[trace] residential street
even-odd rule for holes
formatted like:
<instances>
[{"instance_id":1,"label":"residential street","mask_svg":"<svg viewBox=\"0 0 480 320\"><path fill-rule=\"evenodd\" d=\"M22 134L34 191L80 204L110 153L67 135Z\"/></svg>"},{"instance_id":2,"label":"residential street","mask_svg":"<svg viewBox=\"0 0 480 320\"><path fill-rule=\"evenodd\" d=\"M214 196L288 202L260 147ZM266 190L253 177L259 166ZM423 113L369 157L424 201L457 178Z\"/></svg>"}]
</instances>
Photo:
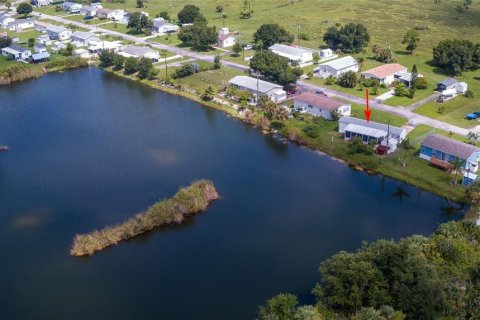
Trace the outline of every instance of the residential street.
<instances>
[{"instance_id":1,"label":"residential street","mask_svg":"<svg viewBox=\"0 0 480 320\"><path fill-rule=\"evenodd\" d=\"M387 105L375 100L372 101L371 108L383 111L406 118L409 126L414 126L422 124L464 136L470 131L480 132L480 125L470 130L411 112L416 108L422 104L436 97L433 95L407 107L395 107ZM81 22L73 21L60 17L33 12L32 14L38 17L53 20L67 25L72 24L76 26L96 32L100 32L120 37L133 42L147 44L154 48L167 50L176 54L198 60L213 62L214 56L195 52L174 46L159 43L143 38L105 29L94 25L85 24ZM330 96L336 96L356 104L365 105L365 99L324 87L308 83L302 80L297 81L298 86L304 90L317 91L322 90ZM241 71L246 71L250 68L244 65L224 60L222 60L223 66Z\"/></svg>"}]
</instances>

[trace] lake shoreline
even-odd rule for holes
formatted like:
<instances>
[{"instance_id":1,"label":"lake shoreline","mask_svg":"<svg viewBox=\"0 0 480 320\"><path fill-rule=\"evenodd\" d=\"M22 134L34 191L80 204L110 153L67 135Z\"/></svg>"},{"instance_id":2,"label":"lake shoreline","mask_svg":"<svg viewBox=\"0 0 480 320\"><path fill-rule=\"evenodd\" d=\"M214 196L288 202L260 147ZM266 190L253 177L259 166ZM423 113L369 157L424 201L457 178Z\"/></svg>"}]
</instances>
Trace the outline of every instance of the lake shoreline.
<instances>
[{"instance_id":1,"label":"lake shoreline","mask_svg":"<svg viewBox=\"0 0 480 320\"><path fill-rule=\"evenodd\" d=\"M449 190L440 191L435 185L429 185L429 181L424 181L420 182L415 180L415 177L409 177L401 176L406 173L400 169L394 172L388 171L388 168L382 168L382 164L377 168L373 169L359 163L341 154L334 154L325 149L315 147L314 145L303 139L274 130L267 130L263 129L239 114L237 110L229 106L223 105L214 101L206 101L202 99L200 95L160 83L154 80L140 80L132 76L125 75L120 72L116 72L112 70L99 68L109 74L113 74L122 78L128 79L155 89L171 94L183 97L207 107L209 107L225 113L231 117L239 120L246 124L260 128L263 134L277 134L288 141L302 146L316 152L321 152L326 155L339 162L346 165L355 170L364 172L368 174L378 174L410 184L423 190L463 204L465 204L466 200L464 194L456 193Z\"/></svg>"}]
</instances>

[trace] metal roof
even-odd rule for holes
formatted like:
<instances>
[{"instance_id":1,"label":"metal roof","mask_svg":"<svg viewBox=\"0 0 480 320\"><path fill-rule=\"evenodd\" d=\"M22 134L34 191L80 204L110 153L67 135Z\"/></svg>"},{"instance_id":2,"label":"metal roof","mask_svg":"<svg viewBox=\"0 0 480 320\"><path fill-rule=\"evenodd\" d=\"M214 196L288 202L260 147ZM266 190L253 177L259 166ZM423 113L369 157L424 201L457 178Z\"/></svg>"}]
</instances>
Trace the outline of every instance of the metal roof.
<instances>
[{"instance_id":1,"label":"metal roof","mask_svg":"<svg viewBox=\"0 0 480 320\"><path fill-rule=\"evenodd\" d=\"M43 53L38 53L32 54L32 59L35 60L40 60L45 59L50 57L50 54L47 52L41 52Z\"/></svg>"},{"instance_id":2,"label":"metal roof","mask_svg":"<svg viewBox=\"0 0 480 320\"><path fill-rule=\"evenodd\" d=\"M287 55L296 56L301 58L301 57L304 53L308 53L309 51L305 49L287 45L281 44L275 44L271 46L270 45L269 50L278 52L283 53Z\"/></svg>"},{"instance_id":3,"label":"metal roof","mask_svg":"<svg viewBox=\"0 0 480 320\"><path fill-rule=\"evenodd\" d=\"M384 64L371 69L365 71L360 74L365 75L370 75L376 78L381 79L399 73L403 73L409 70L405 67L397 63L391 63L389 64Z\"/></svg>"},{"instance_id":4,"label":"metal roof","mask_svg":"<svg viewBox=\"0 0 480 320\"><path fill-rule=\"evenodd\" d=\"M443 80L442 81L437 83L438 85L442 85L447 86L447 87L457 83L458 81L456 79L452 78L447 78Z\"/></svg>"},{"instance_id":5,"label":"metal roof","mask_svg":"<svg viewBox=\"0 0 480 320\"><path fill-rule=\"evenodd\" d=\"M126 47L122 50L125 53L132 55L141 57L142 56L149 52L156 51L148 47L130 46Z\"/></svg>"},{"instance_id":6,"label":"metal roof","mask_svg":"<svg viewBox=\"0 0 480 320\"><path fill-rule=\"evenodd\" d=\"M350 132L376 138L382 138L387 136L387 131L382 130L358 125L354 124L348 124L345 128L344 130Z\"/></svg>"},{"instance_id":7,"label":"metal roof","mask_svg":"<svg viewBox=\"0 0 480 320\"><path fill-rule=\"evenodd\" d=\"M88 32L77 31L73 33L71 37L74 38L78 38L83 40L87 40L89 38L94 37L99 38L94 33Z\"/></svg>"},{"instance_id":8,"label":"metal roof","mask_svg":"<svg viewBox=\"0 0 480 320\"><path fill-rule=\"evenodd\" d=\"M28 49L21 47L17 45L10 45L9 47L1 49L4 50L7 52L12 51L20 52L20 53L28 51ZM8 50L5 49L10 49Z\"/></svg>"},{"instance_id":9,"label":"metal roof","mask_svg":"<svg viewBox=\"0 0 480 320\"><path fill-rule=\"evenodd\" d=\"M333 60L320 64L320 66L328 66L336 70L340 70L351 67L357 65L358 65L358 63L354 58L350 56L346 56L338 59Z\"/></svg>"},{"instance_id":10,"label":"metal roof","mask_svg":"<svg viewBox=\"0 0 480 320\"><path fill-rule=\"evenodd\" d=\"M277 89L281 89L284 88L280 85L261 80L258 80L258 83L256 78L254 78L246 76L235 76L235 77L231 79L228 83L232 85L234 85L245 88L249 90L257 91L265 94L273 90ZM257 89L258 86L258 91Z\"/></svg>"},{"instance_id":11,"label":"metal roof","mask_svg":"<svg viewBox=\"0 0 480 320\"><path fill-rule=\"evenodd\" d=\"M322 94L316 94L309 92L304 92L297 96L296 96L294 100L310 105L315 106L321 109L332 111L346 104L340 101L330 98Z\"/></svg>"},{"instance_id":12,"label":"metal roof","mask_svg":"<svg viewBox=\"0 0 480 320\"><path fill-rule=\"evenodd\" d=\"M339 119L339 123L342 123L347 125L350 124L355 124L357 125L380 130L387 132L389 131L391 135L400 137L405 131L405 129L398 127L394 126L370 121L369 123L365 120L357 118L345 116L343 116Z\"/></svg>"},{"instance_id":13,"label":"metal roof","mask_svg":"<svg viewBox=\"0 0 480 320\"><path fill-rule=\"evenodd\" d=\"M70 30L62 26L52 25L50 25L46 27L47 32L59 33L67 31L69 31Z\"/></svg>"},{"instance_id":14,"label":"metal roof","mask_svg":"<svg viewBox=\"0 0 480 320\"><path fill-rule=\"evenodd\" d=\"M480 150L480 149L472 145L440 135L434 134L428 136L422 141L422 145L442 152L448 154L455 156L461 159L465 160L471 156L475 152Z\"/></svg>"}]
</instances>

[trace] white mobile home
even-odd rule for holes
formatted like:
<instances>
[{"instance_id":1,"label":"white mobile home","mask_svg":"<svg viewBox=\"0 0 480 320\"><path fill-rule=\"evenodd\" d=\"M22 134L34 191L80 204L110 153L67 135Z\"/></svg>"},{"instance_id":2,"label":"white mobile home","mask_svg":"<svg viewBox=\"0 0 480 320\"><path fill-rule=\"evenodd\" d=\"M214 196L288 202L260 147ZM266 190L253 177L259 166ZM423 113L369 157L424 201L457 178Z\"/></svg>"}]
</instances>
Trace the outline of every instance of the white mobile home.
<instances>
[{"instance_id":1,"label":"white mobile home","mask_svg":"<svg viewBox=\"0 0 480 320\"><path fill-rule=\"evenodd\" d=\"M322 94L317 94L309 92L304 92L294 98L294 106L296 110L305 112L311 114L315 116L320 116L328 120L332 120L332 113L337 112L341 116L351 116L351 104L345 103L326 96Z\"/></svg>"},{"instance_id":2,"label":"white mobile home","mask_svg":"<svg viewBox=\"0 0 480 320\"><path fill-rule=\"evenodd\" d=\"M30 50L16 45L12 45L8 47L6 47L1 49L1 52L4 57L9 58L13 60L27 60L32 54Z\"/></svg>"},{"instance_id":3,"label":"white mobile home","mask_svg":"<svg viewBox=\"0 0 480 320\"><path fill-rule=\"evenodd\" d=\"M361 73L362 78L378 80L382 84L391 85L394 80L396 75L404 74L407 73L408 69L402 65L395 63L390 64L385 64L365 71Z\"/></svg>"},{"instance_id":4,"label":"white mobile home","mask_svg":"<svg viewBox=\"0 0 480 320\"><path fill-rule=\"evenodd\" d=\"M276 54L286 58L291 62L295 62L301 64L313 61L313 52L315 51L309 49L281 44L275 44L268 48L272 52Z\"/></svg>"},{"instance_id":5,"label":"white mobile home","mask_svg":"<svg viewBox=\"0 0 480 320\"><path fill-rule=\"evenodd\" d=\"M241 90L246 90L251 92L254 96L256 101L260 96L264 95L268 96L271 100L275 102L279 102L283 101L287 99L286 93L281 85L279 85L247 76L236 76L230 80L229 80L228 84L236 87Z\"/></svg>"},{"instance_id":6,"label":"white mobile home","mask_svg":"<svg viewBox=\"0 0 480 320\"><path fill-rule=\"evenodd\" d=\"M329 61L321 64L317 70L317 76L321 78L326 78L330 76L337 77L344 73L349 71L358 72L359 68L358 62L354 58L350 56L346 56L341 58Z\"/></svg>"}]
</instances>

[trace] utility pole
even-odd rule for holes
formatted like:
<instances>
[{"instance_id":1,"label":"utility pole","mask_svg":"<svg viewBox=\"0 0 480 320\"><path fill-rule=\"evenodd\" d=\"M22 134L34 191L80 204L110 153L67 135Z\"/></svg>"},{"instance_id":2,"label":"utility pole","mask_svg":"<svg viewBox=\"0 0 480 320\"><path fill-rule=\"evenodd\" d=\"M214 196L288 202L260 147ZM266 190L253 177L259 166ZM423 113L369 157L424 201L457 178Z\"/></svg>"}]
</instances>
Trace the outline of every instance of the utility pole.
<instances>
[{"instance_id":1,"label":"utility pole","mask_svg":"<svg viewBox=\"0 0 480 320\"><path fill-rule=\"evenodd\" d=\"M301 30L300 24L297 24L297 45L300 46L300 28Z\"/></svg>"}]
</instances>

